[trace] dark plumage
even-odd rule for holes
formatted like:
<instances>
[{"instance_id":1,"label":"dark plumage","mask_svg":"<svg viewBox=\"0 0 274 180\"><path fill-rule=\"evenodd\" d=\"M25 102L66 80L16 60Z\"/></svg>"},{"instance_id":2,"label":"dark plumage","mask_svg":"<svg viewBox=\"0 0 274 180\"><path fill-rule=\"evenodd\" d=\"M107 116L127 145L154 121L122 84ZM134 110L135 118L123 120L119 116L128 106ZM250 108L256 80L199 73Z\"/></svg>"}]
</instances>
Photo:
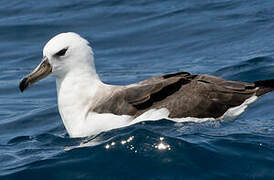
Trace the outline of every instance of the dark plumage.
<instances>
[{"instance_id":1,"label":"dark plumage","mask_svg":"<svg viewBox=\"0 0 274 180\"><path fill-rule=\"evenodd\" d=\"M261 96L273 90L274 88L274 80L259 81L252 83L233 81L229 81L216 77L208 75L192 75L186 72L182 72L180 73L172 74L151 78L140 82L133 86L120 89L114 92L109 98L102 102L92 110L99 113L111 113L119 115L124 115L122 114L131 115L136 117L150 109L154 109L167 108L170 112L169 118L195 117L200 118L207 118L211 117L216 118L220 117L230 108L241 105L244 101L254 95Z\"/></svg>"}]
</instances>

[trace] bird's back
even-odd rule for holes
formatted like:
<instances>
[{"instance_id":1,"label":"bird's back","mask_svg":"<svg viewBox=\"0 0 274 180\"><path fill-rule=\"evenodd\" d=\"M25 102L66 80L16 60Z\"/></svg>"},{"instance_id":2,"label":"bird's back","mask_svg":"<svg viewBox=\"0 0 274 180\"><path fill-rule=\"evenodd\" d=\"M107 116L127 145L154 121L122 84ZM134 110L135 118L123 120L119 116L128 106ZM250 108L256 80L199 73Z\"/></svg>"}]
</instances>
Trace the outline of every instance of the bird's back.
<instances>
[{"instance_id":1,"label":"bird's back","mask_svg":"<svg viewBox=\"0 0 274 180\"><path fill-rule=\"evenodd\" d=\"M245 100L255 95L260 96L274 89L271 87L265 87L258 83L249 83L234 81L229 81L209 75L192 75L186 72L182 72L180 73L172 74L151 78L129 86L119 89L103 102L93 109L94 111L100 113L112 113L118 115L130 115L136 117L151 109L167 108L170 112L169 117L172 118L194 117L201 118L216 118L220 117L230 108L241 105Z\"/></svg>"}]
</instances>

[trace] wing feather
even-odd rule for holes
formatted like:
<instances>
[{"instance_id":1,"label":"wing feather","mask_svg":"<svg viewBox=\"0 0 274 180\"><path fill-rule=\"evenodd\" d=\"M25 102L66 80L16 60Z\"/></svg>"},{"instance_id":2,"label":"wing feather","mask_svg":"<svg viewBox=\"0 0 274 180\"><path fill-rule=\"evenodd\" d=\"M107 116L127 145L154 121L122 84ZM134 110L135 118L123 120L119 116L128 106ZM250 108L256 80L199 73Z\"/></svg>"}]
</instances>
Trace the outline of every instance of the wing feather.
<instances>
[{"instance_id":1,"label":"wing feather","mask_svg":"<svg viewBox=\"0 0 274 180\"><path fill-rule=\"evenodd\" d=\"M94 111L102 113L108 112L119 115L126 114L131 115L135 117L150 109L157 108L167 108L170 112L170 118L193 117L199 117L203 118L208 117L212 117L217 118L223 115L229 108L241 105L246 99L256 94L257 89L254 83L250 83L231 81L227 81L223 79L207 75L191 75L190 73L182 72L183 73L178 73L155 77L142 81L133 85L127 86L118 90L104 102L96 107Z\"/></svg>"}]
</instances>

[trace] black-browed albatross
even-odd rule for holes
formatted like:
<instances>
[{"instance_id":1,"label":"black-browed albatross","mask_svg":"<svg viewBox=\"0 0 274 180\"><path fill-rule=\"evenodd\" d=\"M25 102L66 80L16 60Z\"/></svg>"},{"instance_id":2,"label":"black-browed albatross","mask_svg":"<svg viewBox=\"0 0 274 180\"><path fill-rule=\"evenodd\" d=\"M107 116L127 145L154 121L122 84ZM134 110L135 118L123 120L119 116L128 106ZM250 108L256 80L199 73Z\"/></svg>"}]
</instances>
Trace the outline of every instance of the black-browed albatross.
<instances>
[{"instance_id":1,"label":"black-browed albatross","mask_svg":"<svg viewBox=\"0 0 274 180\"><path fill-rule=\"evenodd\" d=\"M56 81L58 100L58 108L64 124L68 132L71 137L82 137L92 135L104 131L128 125L144 115L149 120L154 118L159 119L164 118L175 119L188 117L199 118L211 118L220 119L231 109L241 106L252 98L252 103L256 98L274 90L274 80L265 80L252 83L229 81L216 77L208 75L193 75L186 72L182 72L155 77L133 84L126 86L116 86L103 83L99 78L95 69L93 52L87 41L76 33L68 32L70 33L62 33L52 38L45 46L43 50L43 57L42 61L34 71L21 80L20 85L20 90L23 91L31 85L50 74L56 76ZM154 113L154 117L149 115Z\"/></svg>"}]
</instances>

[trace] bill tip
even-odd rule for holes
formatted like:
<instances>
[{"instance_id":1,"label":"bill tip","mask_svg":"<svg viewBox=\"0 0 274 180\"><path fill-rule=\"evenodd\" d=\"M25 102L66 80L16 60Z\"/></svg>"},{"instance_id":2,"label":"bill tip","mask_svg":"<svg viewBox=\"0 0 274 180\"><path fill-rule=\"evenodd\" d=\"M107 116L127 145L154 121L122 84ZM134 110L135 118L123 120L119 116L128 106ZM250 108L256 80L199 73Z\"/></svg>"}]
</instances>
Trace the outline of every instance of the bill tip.
<instances>
[{"instance_id":1,"label":"bill tip","mask_svg":"<svg viewBox=\"0 0 274 180\"><path fill-rule=\"evenodd\" d=\"M24 77L26 78L21 79L19 84L19 88L22 93L28 86L28 78Z\"/></svg>"}]
</instances>

